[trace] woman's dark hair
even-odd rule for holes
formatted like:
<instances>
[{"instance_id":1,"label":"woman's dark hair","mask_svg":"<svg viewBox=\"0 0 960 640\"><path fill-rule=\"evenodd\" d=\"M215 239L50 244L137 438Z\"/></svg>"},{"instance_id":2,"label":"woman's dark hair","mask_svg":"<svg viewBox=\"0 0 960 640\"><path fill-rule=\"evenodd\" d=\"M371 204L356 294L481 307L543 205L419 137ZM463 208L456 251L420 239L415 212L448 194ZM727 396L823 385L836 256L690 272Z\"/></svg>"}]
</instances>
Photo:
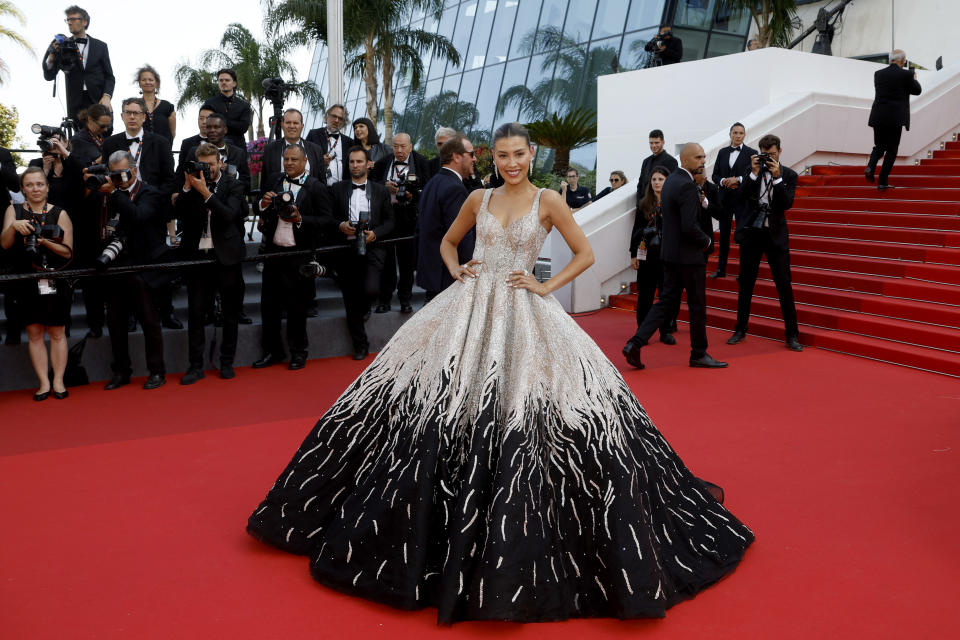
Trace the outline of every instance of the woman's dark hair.
<instances>
[{"instance_id":1,"label":"woman's dark hair","mask_svg":"<svg viewBox=\"0 0 960 640\"><path fill-rule=\"evenodd\" d=\"M93 120L95 121L106 115L112 115L109 109L104 105L96 103L79 112L78 117L79 121L84 123L89 120Z\"/></svg>"},{"instance_id":2,"label":"woman's dark hair","mask_svg":"<svg viewBox=\"0 0 960 640\"><path fill-rule=\"evenodd\" d=\"M147 72L151 73L154 77L156 81L156 86L159 91L161 80L159 75L155 68L148 64L145 64L136 71L134 81L137 84L139 84L141 75Z\"/></svg>"},{"instance_id":3,"label":"woman's dark hair","mask_svg":"<svg viewBox=\"0 0 960 640\"><path fill-rule=\"evenodd\" d=\"M651 174L651 181L648 183L646 191L638 206L640 211L643 213L645 219L649 222L658 203L657 198L652 188L652 175L659 174L665 177L669 176L669 171L665 168L661 166L653 167Z\"/></svg>"},{"instance_id":4,"label":"woman's dark hair","mask_svg":"<svg viewBox=\"0 0 960 640\"><path fill-rule=\"evenodd\" d=\"M24 187L24 181L28 175L33 174L38 174L43 177L45 183L49 186L49 182L47 177L42 167L36 166L29 166L20 176L20 183L21 191Z\"/></svg>"},{"instance_id":5,"label":"woman's dark hair","mask_svg":"<svg viewBox=\"0 0 960 640\"><path fill-rule=\"evenodd\" d=\"M530 144L530 136L526 127L517 122L503 124L496 129L493 136L493 142L495 145L498 140L511 137L523 137L528 145Z\"/></svg>"},{"instance_id":6,"label":"woman's dark hair","mask_svg":"<svg viewBox=\"0 0 960 640\"><path fill-rule=\"evenodd\" d=\"M367 137L366 144L371 146L379 143L380 141L376 127L370 119L365 117L360 117L353 121L352 125L354 128L358 124L362 124L366 126L367 130Z\"/></svg>"}]
</instances>

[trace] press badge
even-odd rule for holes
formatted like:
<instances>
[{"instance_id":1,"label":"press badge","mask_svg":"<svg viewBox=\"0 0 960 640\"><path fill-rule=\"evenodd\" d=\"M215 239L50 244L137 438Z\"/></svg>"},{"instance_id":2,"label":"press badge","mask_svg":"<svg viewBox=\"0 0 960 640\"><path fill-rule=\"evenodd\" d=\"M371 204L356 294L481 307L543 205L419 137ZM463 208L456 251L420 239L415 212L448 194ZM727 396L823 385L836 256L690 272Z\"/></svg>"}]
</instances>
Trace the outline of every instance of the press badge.
<instances>
[{"instance_id":1,"label":"press badge","mask_svg":"<svg viewBox=\"0 0 960 640\"><path fill-rule=\"evenodd\" d=\"M645 261L647 257L647 250L644 242L641 242L637 252L637 259L641 261Z\"/></svg>"},{"instance_id":2,"label":"press badge","mask_svg":"<svg viewBox=\"0 0 960 640\"><path fill-rule=\"evenodd\" d=\"M56 284L54 281L47 279L38 280L39 295L47 295L57 293Z\"/></svg>"}]
</instances>

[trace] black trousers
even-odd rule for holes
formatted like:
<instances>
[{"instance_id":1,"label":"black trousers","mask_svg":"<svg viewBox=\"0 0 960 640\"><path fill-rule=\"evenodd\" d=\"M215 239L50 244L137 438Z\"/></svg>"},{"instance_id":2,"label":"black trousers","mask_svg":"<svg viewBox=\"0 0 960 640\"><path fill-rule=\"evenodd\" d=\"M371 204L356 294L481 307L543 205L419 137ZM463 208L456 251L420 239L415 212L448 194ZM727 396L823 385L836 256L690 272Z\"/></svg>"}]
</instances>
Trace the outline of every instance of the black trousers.
<instances>
[{"instance_id":1,"label":"black trousers","mask_svg":"<svg viewBox=\"0 0 960 640\"><path fill-rule=\"evenodd\" d=\"M128 375L132 373L127 331L128 320L131 313L136 313L144 333L145 354L147 367L150 374L165 374L163 351L162 329L157 311L158 291L148 285L139 274L112 277L106 284L108 309L107 319L113 358L112 369L114 373Z\"/></svg>"},{"instance_id":2,"label":"black trousers","mask_svg":"<svg viewBox=\"0 0 960 640\"><path fill-rule=\"evenodd\" d=\"M641 347L647 345L650 338L655 332L676 317L680 307L682 292L686 289L689 314L691 341L691 359L700 358L707 352L705 289L705 265L678 264L662 261L664 276L664 287L659 299L652 307L630 341Z\"/></svg>"},{"instance_id":3,"label":"black trousers","mask_svg":"<svg viewBox=\"0 0 960 640\"><path fill-rule=\"evenodd\" d=\"M308 345L306 327L307 309L315 290L314 277L307 278L300 275L299 268L304 262L303 257L265 259L262 275L261 298L262 332L262 347L264 355L271 354L280 360L286 356L281 336L282 313L285 308L287 314L286 327L287 342L291 355L308 355Z\"/></svg>"},{"instance_id":4,"label":"black trousers","mask_svg":"<svg viewBox=\"0 0 960 640\"><path fill-rule=\"evenodd\" d=\"M222 336L220 348L220 366L233 365L238 339L238 321L243 298L243 281L240 263L228 266L218 264L193 267L187 270L184 275L186 282L188 298L188 351L190 368L203 369L205 335L205 316L217 293L220 295L222 314Z\"/></svg>"},{"instance_id":5,"label":"black trousers","mask_svg":"<svg viewBox=\"0 0 960 640\"><path fill-rule=\"evenodd\" d=\"M782 316L784 320L786 340L798 336L798 328L795 304L791 282L789 249L780 248L775 245L768 230L752 230L740 245L740 264L737 318L736 331L747 332L753 293L762 256L766 256L777 289Z\"/></svg>"},{"instance_id":6,"label":"black trousers","mask_svg":"<svg viewBox=\"0 0 960 640\"><path fill-rule=\"evenodd\" d=\"M88 327L92 329L102 328L105 322L105 313L106 293L108 289L109 283L107 279L95 277L89 277L80 281L83 293L83 299Z\"/></svg>"},{"instance_id":7,"label":"black trousers","mask_svg":"<svg viewBox=\"0 0 960 640\"><path fill-rule=\"evenodd\" d=\"M734 218L734 213L732 208L723 205L721 215L719 221L719 237L718 266L717 271L725 275L727 266L729 253L732 225Z\"/></svg>"},{"instance_id":8,"label":"black trousers","mask_svg":"<svg viewBox=\"0 0 960 640\"><path fill-rule=\"evenodd\" d=\"M888 177L895 162L902 133L902 126L874 126L874 146L867 167L873 172L882 156L883 161L878 179L878 184L884 185L888 184Z\"/></svg>"},{"instance_id":9,"label":"black trousers","mask_svg":"<svg viewBox=\"0 0 960 640\"><path fill-rule=\"evenodd\" d=\"M377 298L387 253L386 247L368 247L366 257L358 256L352 251L342 253L336 265L336 281L342 292L348 327L355 351L369 348L369 342L364 325L364 318L369 311L372 303Z\"/></svg>"},{"instance_id":10,"label":"black trousers","mask_svg":"<svg viewBox=\"0 0 960 640\"><path fill-rule=\"evenodd\" d=\"M384 266L381 271L381 278L379 284L379 304L390 305L394 289L396 290L398 299L401 305L408 305L411 301L417 263L416 243L410 242L385 247L385 257Z\"/></svg>"},{"instance_id":11,"label":"black trousers","mask_svg":"<svg viewBox=\"0 0 960 640\"><path fill-rule=\"evenodd\" d=\"M637 325L640 327L653 305L656 292L660 292L662 298L664 287L664 277L663 266L658 256L652 256L649 252L646 260L639 261L636 278L637 294L638 294L636 311ZM672 333L672 325L676 318L676 313L659 328L662 335Z\"/></svg>"}]
</instances>

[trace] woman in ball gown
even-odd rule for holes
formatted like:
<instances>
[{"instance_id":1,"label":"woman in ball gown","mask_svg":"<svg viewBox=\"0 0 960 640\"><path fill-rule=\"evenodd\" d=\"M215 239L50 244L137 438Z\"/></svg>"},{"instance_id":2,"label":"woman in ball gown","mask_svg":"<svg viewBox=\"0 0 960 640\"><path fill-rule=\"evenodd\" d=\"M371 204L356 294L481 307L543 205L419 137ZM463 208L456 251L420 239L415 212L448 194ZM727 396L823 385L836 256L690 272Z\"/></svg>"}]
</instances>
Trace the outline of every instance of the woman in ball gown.
<instances>
[{"instance_id":1,"label":"woman in ball gown","mask_svg":"<svg viewBox=\"0 0 960 640\"><path fill-rule=\"evenodd\" d=\"M664 617L666 609L732 572L753 539L753 533L714 498L659 434L614 366L550 294L593 264L592 248L558 193L535 188L526 177L534 154L525 128L515 123L501 126L494 134L494 159L505 186L471 193L441 244L442 258L456 281L402 326L374 360L318 422L248 521L250 534L289 552L309 556L312 576L329 587L405 609L437 606L439 623L484 619L542 621L582 617ZM552 227L561 233L575 256L560 272L541 284L529 274ZM456 244L474 226L477 232L474 259L457 265Z\"/></svg>"}]
</instances>

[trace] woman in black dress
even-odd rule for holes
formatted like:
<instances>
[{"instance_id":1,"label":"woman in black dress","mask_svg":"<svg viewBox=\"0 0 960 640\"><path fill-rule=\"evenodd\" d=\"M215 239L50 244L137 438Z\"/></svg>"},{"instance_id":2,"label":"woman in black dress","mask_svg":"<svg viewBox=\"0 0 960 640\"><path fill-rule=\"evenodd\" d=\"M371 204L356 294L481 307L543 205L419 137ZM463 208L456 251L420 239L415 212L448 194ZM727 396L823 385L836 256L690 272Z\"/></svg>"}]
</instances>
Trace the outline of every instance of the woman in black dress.
<instances>
[{"instance_id":1,"label":"woman in black dress","mask_svg":"<svg viewBox=\"0 0 960 640\"><path fill-rule=\"evenodd\" d=\"M21 175L20 184L25 200L23 204L10 205L5 212L3 228L0 238L0 246L11 254L12 261L21 272L62 267L71 259L73 251L73 231L71 221L65 210L48 202L49 185L44 170L39 167L30 167ZM40 387L33 400L41 401L47 399L51 391L51 383L48 377L48 356L44 340L44 331L50 338L50 360L53 368L52 392L56 399L65 399L68 394L64 382L68 351L65 333L65 326L69 317L71 295L69 286L63 280L45 279L21 282L17 296L20 306L20 313L28 334L31 361L40 383ZM47 238L45 232L57 224L63 235L58 239ZM44 233L38 235L42 224Z\"/></svg>"},{"instance_id":2,"label":"woman in black dress","mask_svg":"<svg viewBox=\"0 0 960 640\"><path fill-rule=\"evenodd\" d=\"M144 129L164 137L172 144L176 131L176 116L174 106L168 101L159 99L160 78L155 69L150 65L146 65L137 70L136 81L147 107Z\"/></svg>"},{"instance_id":3,"label":"woman in black dress","mask_svg":"<svg viewBox=\"0 0 960 640\"><path fill-rule=\"evenodd\" d=\"M94 104L79 113L79 120L85 126L80 130L69 140L72 148L71 155L82 168L95 163L101 156L101 150L104 140L111 128L113 120L110 110L104 105Z\"/></svg>"},{"instance_id":4,"label":"woman in black dress","mask_svg":"<svg viewBox=\"0 0 960 640\"><path fill-rule=\"evenodd\" d=\"M357 119L353 122L354 138L358 144L364 147L368 152L369 161L368 165L371 170L377 160L392 153L392 149L380 141L379 135L373 122L369 118L362 117Z\"/></svg>"},{"instance_id":5,"label":"woman in black dress","mask_svg":"<svg viewBox=\"0 0 960 640\"><path fill-rule=\"evenodd\" d=\"M645 194L639 204L632 232L630 245L631 267L638 272L636 283L638 296L636 314L638 326L640 326L653 304L655 293L663 288L663 271L659 253L659 240L662 229L661 190L669 172L664 167L654 167ZM676 344L672 326L675 319L671 318L660 330L660 341L668 344Z\"/></svg>"}]
</instances>

